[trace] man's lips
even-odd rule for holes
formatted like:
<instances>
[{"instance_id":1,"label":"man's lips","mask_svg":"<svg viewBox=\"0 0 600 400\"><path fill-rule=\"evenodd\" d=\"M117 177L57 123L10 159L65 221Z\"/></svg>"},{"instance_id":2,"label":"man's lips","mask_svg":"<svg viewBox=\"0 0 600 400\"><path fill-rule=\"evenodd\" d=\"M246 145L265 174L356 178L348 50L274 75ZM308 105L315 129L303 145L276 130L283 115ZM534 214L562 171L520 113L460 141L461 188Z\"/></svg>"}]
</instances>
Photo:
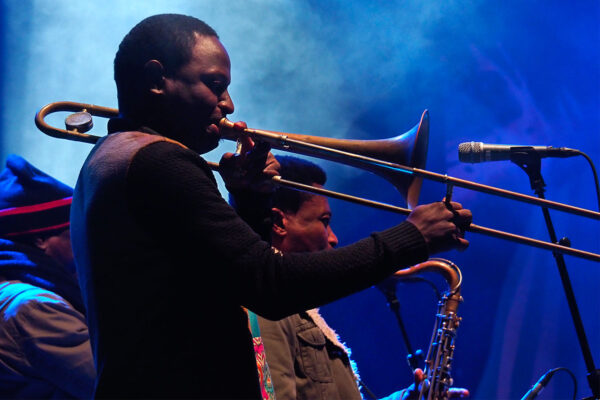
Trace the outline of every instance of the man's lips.
<instances>
[{"instance_id":1,"label":"man's lips","mask_svg":"<svg viewBox=\"0 0 600 400\"><path fill-rule=\"evenodd\" d=\"M213 123L209 125L208 125L206 129L206 132L212 135L216 135L220 136L220 130L217 124Z\"/></svg>"}]
</instances>

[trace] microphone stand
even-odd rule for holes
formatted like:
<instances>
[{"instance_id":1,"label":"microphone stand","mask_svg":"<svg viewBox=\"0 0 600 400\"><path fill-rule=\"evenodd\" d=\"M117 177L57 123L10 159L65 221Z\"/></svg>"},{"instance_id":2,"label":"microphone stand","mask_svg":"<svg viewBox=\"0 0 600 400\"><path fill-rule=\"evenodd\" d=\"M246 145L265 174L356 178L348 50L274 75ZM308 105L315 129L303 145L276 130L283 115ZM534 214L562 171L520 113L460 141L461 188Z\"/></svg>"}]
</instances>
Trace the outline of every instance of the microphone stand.
<instances>
[{"instance_id":1,"label":"microphone stand","mask_svg":"<svg viewBox=\"0 0 600 400\"><path fill-rule=\"evenodd\" d=\"M554 256L559 272L562 283L581 349L588 373L587 380L593 396L585 399L600 399L600 370L596 369L584 328L564 259L563 254L553 251ZM539 198L544 199L545 186L546 186L541 174L541 158L536 152L524 150L523 152L518 152L511 155L511 161L523 169L528 175L531 187ZM561 245L570 246L570 242L568 238L563 238L558 242L553 224L547 207L542 206L542 210L546 224L550 237L552 243L560 243Z\"/></svg>"},{"instance_id":2,"label":"microphone stand","mask_svg":"<svg viewBox=\"0 0 600 400\"><path fill-rule=\"evenodd\" d=\"M382 284L377 286L379 288L386 298L390 309L394 314L396 316L407 351L407 360L409 365L413 371L421 366L424 359L422 350L419 349L414 352L412 347L404 324L400 312L400 304L397 297L395 284L389 285L384 285Z\"/></svg>"}]
</instances>

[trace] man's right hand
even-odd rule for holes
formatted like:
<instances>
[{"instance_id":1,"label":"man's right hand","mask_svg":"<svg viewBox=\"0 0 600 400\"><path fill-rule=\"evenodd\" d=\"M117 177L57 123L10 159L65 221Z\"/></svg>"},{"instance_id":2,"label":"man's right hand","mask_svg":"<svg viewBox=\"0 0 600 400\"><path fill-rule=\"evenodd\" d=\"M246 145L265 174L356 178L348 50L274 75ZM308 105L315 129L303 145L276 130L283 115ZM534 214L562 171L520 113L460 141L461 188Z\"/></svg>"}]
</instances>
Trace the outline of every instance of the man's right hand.
<instances>
[{"instance_id":1,"label":"man's right hand","mask_svg":"<svg viewBox=\"0 0 600 400\"><path fill-rule=\"evenodd\" d=\"M399 398L399 400L415 400L419 399L420 393L423 385L427 388L430 382L426 380L424 372L420 368L414 369L414 383L404 390L394 393L395 397L391 396L381 400L395 400ZM448 398L467 398L471 395L468 390L463 388L449 388L447 394ZM425 390L425 394L427 394L427 390Z\"/></svg>"},{"instance_id":2,"label":"man's right hand","mask_svg":"<svg viewBox=\"0 0 600 400\"><path fill-rule=\"evenodd\" d=\"M472 218L471 210L463 209L461 204L456 202L437 202L416 207L410 214L406 220L416 226L424 237L431 254L442 252L455 248L459 250L467 249L469 242L463 238L466 228L471 224Z\"/></svg>"}]
</instances>

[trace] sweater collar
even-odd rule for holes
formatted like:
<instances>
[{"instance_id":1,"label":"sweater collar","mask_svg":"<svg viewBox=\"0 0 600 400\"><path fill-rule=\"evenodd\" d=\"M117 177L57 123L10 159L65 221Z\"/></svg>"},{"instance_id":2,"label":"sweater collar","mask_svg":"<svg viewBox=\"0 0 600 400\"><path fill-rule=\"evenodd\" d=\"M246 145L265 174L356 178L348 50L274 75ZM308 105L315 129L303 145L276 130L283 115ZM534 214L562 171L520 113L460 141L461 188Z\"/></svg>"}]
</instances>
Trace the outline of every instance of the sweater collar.
<instances>
[{"instance_id":1,"label":"sweater collar","mask_svg":"<svg viewBox=\"0 0 600 400\"><path fill-rule=\"evenodd\" d=\"M158 132L131 119L124 117L117 117L109 119L107 127L109 134L118 132L129 131L137 131L155 135L162 135Z\"/></svg>"}]
</instances>

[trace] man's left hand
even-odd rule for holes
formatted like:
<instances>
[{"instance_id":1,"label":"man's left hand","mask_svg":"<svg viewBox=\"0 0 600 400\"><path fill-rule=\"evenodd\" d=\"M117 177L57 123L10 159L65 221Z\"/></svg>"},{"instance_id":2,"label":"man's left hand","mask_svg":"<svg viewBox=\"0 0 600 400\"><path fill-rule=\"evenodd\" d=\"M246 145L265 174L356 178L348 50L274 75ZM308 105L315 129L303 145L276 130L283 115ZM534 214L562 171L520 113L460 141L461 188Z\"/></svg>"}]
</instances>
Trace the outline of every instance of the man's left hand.
<instances>
[{"instance_id":1,"label":"man's left hand","mask_svg":"<svg viewBox=\"0 0 600 400\"><path fill-rule=\"evenodd\" d=\"M270 147L267 143L261 142L255 144L253 140L248 136L242 135L239 140L241 147L237 153L225 153L222 157L219 164L219 171L223 179L228 190L232 192L243 190L250 190L263 193L267 193L273 190L275 186L271 178L279 175L279 163L270 151ZM242 131L248 126L243 122L235 122L234 129Z\"/></svg>"}]
</instances>

